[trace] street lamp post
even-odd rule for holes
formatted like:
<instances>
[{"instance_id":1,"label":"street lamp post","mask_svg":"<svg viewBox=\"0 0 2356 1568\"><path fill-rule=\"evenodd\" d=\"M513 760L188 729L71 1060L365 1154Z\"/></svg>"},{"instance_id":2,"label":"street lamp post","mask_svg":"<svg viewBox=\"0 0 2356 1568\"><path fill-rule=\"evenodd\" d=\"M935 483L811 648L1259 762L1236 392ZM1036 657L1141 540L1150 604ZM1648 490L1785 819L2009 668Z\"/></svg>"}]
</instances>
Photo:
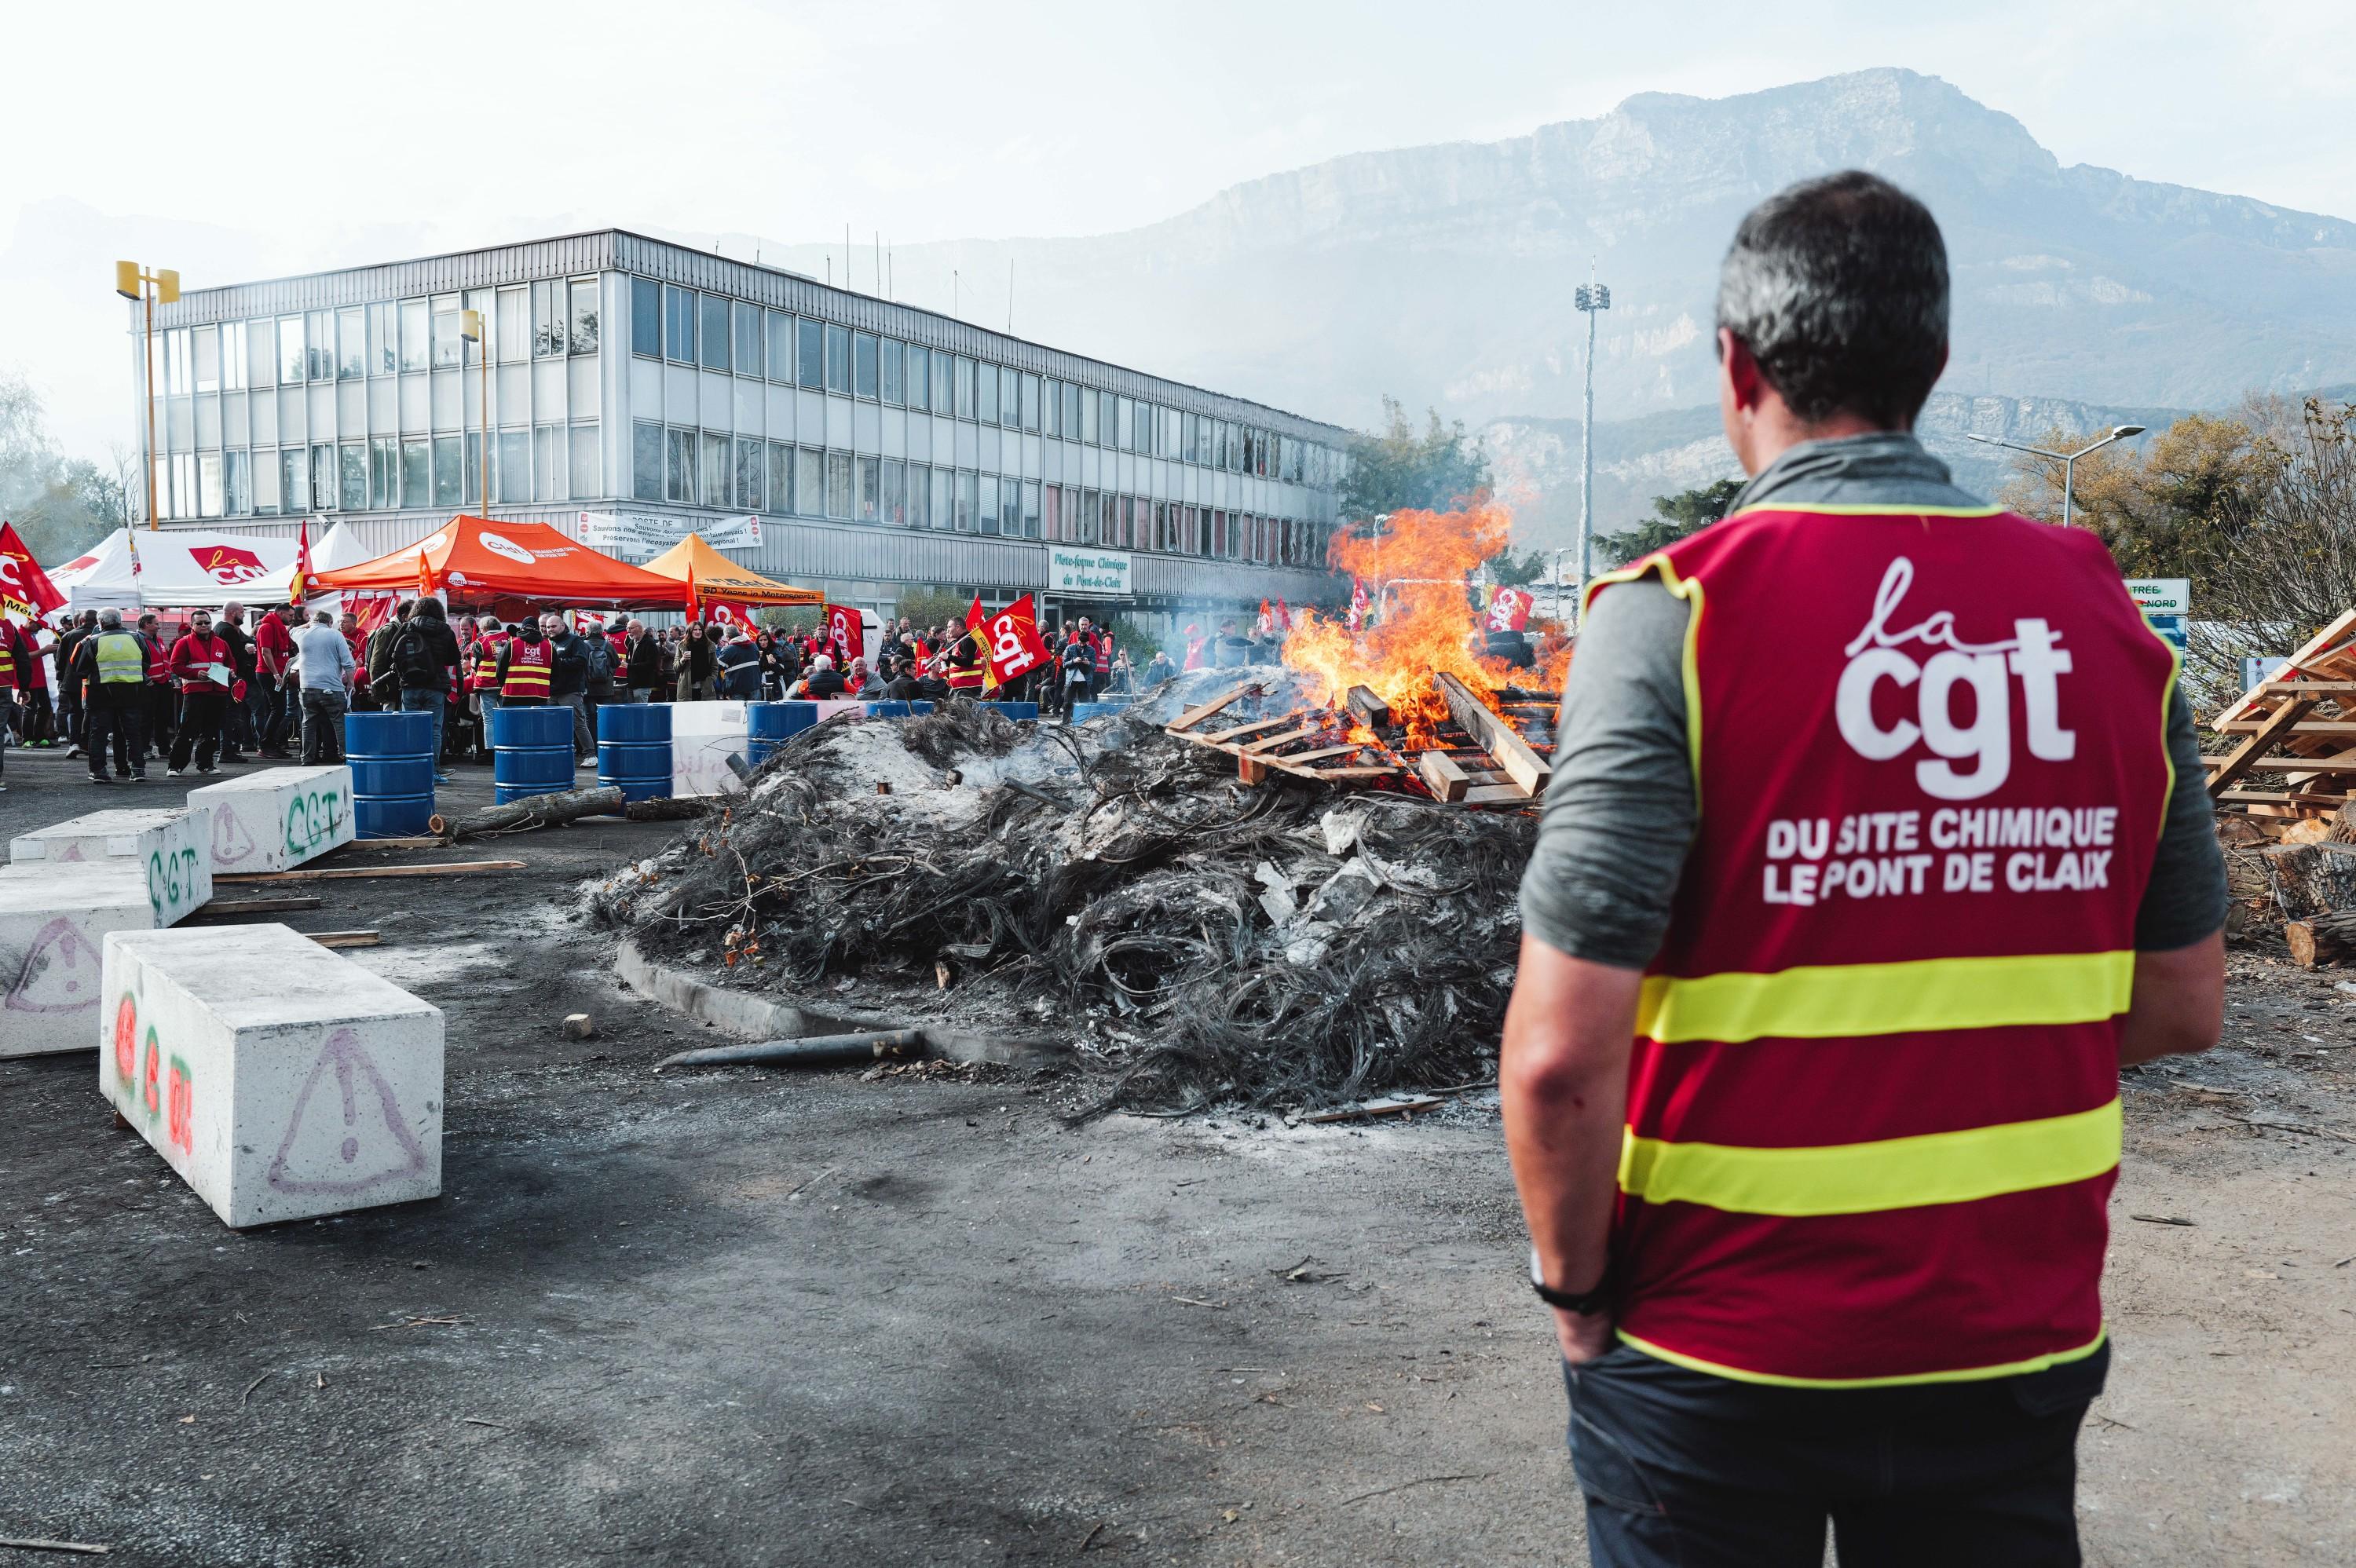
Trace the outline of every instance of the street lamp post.
<instances>
[{"instance_id":1,"label":"street lamp post","mask_svg":"<svg viewBox=\"0 0 2356 1568\"><path fill-rule=\"evenodd\" d=\"M461 339L476 345L481 370L480 446L478 471L480 481L480 517L488 517L489 475L492 458L489 414L488 352L484 312L469 309L461 311Z\"/></svg>"},{"instance_id":2,"label":"street lamp post","mask_svg":"<svg viewBox=\"0 0 2356 1568\"><path fill-rule=\"evenodd\" d=\"M2073 516L2072 487L2075 461L2114 442L2144 433L2146 427L2131 424L2117 426L2090 444L2072 453L2062 453L2032 445L1967 432L1967 439L1979 443L2027 453L2062 462L2064 465L2064 514L2062 526L2070 527Z\"/></svg>"},{"instance_id":3,"label":"street lamp post","mask_svg":"<svg viewBox=\"0 0 2356 1568\"><path fill-rule=\"evenodd\" d=\"M180 296L178 272L166 269L146 270L135 261L119 261L115 264L115 291L123 297L144 304L142 389L145 404L145 441L143 467L143 490L147 520L151 532L156 528L155 407L159 389L154 385L155 366L153 346L153 311L155 303L174 304Z\"/></svg>"},{"instance_id":4,"label":"street lamp post","mask_svg":"<svg viewBox=\"0 0 2356 1568\"><path fill-rule=\"evenodd\" d=\"M1590 261L1590 284L1577 287L1574 297L1575 308L1588 316L1589 329L1585 372L1584 414L1582 424L1582 466L1581 507L1579 534L1580 598L1582 606L1585 590L1591 574L1592 523L1592 466L1593 371L1597 315L1611 308L1611 290L1593 282L1594 267ZM1574 625L1581 607L1574 606Z\"/></svg>"}]
</instances>

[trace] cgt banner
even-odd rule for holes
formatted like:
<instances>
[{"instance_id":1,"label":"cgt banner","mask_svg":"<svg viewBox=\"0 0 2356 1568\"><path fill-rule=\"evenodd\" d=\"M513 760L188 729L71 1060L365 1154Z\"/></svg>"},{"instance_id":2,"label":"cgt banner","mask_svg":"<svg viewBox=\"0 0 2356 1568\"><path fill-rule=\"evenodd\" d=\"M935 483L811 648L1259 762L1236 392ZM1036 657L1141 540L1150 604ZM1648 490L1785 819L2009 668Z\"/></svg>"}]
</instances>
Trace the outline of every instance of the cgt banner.
<instances>
[{"instance_id":1,"label":"cgt banner","mask_svg":"<svg viewBox=\"0 0 2356 1568\"><path fill-rule=\"evenodd\" d=\"M0 613L31 623L40 622L55 610L64 607L67 602L24 544L11 523L0 520Z\"/></svg>"},{"instance_id":2,"label":"cgt banner","mask_svg":"<svg viewBox=\"0 0 2356 1568\"><path fill-rule=\"evenodd\" d=\"M863 655L863 633L862 614L856 606L830 603L826 606L824 622L828 639L843 651L845 658Z\"/></svg>"},{"instance_id":3,"label":"cgt banner","mask_svg":"<svg viewBox=\"0 0 2356 1568\"><path fill-rule=\"evenodd\" d=\"M1037 627L1033 596L1026 593L1002 611L985 616L980 626L988 660L987 688L1001 688L1041 667L1049 658L1049 650Z\"/></svg>"}]
</instances>

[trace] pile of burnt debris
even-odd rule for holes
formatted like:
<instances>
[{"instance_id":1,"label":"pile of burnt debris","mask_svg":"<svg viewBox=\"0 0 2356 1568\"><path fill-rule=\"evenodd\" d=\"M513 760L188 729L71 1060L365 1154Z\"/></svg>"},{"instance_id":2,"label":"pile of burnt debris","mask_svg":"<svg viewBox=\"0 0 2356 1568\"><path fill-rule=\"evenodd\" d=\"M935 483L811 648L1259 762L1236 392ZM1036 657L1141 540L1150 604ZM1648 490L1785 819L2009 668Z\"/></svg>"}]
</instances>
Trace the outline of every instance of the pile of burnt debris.
<instances>
[{"instance_id":1,"label":"pile of burnt debris","mask_svg":"<svg viewBox=\"0 0 2356 1568\"><path fill-rule=\"evenodd\" d=\"M1469 811L1434 800L1409 777L1365 776L1348 789L1282 771L1247 784L1234 757L1165 727L1248 683L1220 707L1230 724L1284 717L1303 706L1299 677L1275 669L1206 672L1169 683L1125 712L1068 728L1012 721L991 709L954 703L911 720L835 718L783 746L752 778L751 788L663 853L590 889L591 912L652 958L819 1009L1074 1045L1109 1072L1097 1108L1179 1112L1225 1105L1308 1111L1384 1094L1463 1087L1490 1078L1519 933L1515 892L1536 826L1532 814Z\"/></svg>"}]
</instances>

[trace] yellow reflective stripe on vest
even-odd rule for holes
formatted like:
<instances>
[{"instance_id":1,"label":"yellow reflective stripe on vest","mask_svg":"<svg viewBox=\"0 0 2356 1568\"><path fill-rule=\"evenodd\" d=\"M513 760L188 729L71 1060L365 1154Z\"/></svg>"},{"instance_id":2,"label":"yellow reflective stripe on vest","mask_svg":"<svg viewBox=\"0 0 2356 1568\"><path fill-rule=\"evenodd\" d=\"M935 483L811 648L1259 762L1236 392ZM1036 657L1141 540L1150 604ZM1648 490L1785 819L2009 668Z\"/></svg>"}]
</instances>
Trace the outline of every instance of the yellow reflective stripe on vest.
<instances>
[{"instance_id":1,"label":"yellow reflective stripe on vest","mask_svg":"<svg viewBox=\"0 0 2356 1568\"><path fill-rule=\"evenodd\" d=\"M1762 1038L1829 1038L2026 1025L2061 1025L2102 1021L2126 1010L2131 996L2135 954L2123 951L1933 959L1876 964L1797 966L1770 973L1730 972L1694 977L1648 976L1642 984L1636 1027L1638 1035L1664 1044L1700 1040L1736 1043Z\"/></svg>"},{"instance_id":2,"label":"yellow reflective stripe on vest","mask_svg":"<svg viewBox=\"0 0 2356 1568\"><path fill-rule=\"evenodd\" d=\"M1687 1201L1730 1212L1796 1217L1859 1213L1966 1201L2083 1180L2115 1168L2121 1151L2122 1110L2116 1098L2094 1110L2072 1115L1942 1133L1843 1145L1789 1147L1762 1147L1660 1140L1625 1133L1618 1177L1621 1190L1649 1202Z\"/></svg>"},{"instance_id":3,"label":"yellow reflective stripe on vest","mask_svg":"<svg viewBox=\"0 0 2356 1568\"><path fill-rule=\"evenodd\" d=\"M1982 1381L2040 1371L2090 1357L2104 1347L2107 1332L2106 1327L2083 1345L2004 1363L1922 1372L1848 1379L1815 1379L1763 1372L1712 1361L1675 1351L1621 1329L1616 1331L1619 1339L1643 1353L1689 1369L1761 1385L1808 1388L1849 1389Z\"/></svg>"}]
</instances>

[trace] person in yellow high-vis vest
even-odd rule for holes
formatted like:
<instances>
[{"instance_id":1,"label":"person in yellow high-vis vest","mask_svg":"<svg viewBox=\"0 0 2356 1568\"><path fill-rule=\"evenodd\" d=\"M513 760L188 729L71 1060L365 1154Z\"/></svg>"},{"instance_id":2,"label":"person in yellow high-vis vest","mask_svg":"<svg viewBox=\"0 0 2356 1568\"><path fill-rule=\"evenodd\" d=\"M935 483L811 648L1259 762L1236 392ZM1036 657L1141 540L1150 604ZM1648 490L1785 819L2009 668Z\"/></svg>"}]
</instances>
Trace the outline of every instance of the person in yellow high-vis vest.
<instances>
[{"instance_id":1,"label":"person in yellow high-vis vest","mask_svg":"<svg viewBox=\"0 0 2356 1568\"><path fill-rule=\"evenodd\" d=\"M123 628L119 608L101 610L96 632L80 642L74 654L76 673L84 683L88 762L92 784L112 784L107 773L107 752L111 737L115 779L145 781L147 683L153 652L145 638Z\"/></svg>"},{"instance_id":2,"label":"person in yellow high-vis vest","mask_svg":"<svg viewBox=\"0 0 2356 1568\"><path fill-rule=\"evenodd\" d=\"M2074 1440L2109 1360L2098 1289L2121 1140L2120 1066L2214 1044L2222 1024L2224 875L2173 652L2146 624L2096 536L2007 514L1959 490L1910 430L1947 357L1948 276L1943 238L1922 205L1877 176L1851 172L1791 187L1744 219L1721 272L1718 339L1722 422L1750 481L1725 518L1597 583L1578 634L1539 837L1523 884L1524 940L1499 1072L1507 1140L1533 1243L1531 1275L1561 1346L1592 1563L1609 1568L1819 1568L1829 1522L1842 1565L2075 1563Z\"/></svg>"}]
</instances>

